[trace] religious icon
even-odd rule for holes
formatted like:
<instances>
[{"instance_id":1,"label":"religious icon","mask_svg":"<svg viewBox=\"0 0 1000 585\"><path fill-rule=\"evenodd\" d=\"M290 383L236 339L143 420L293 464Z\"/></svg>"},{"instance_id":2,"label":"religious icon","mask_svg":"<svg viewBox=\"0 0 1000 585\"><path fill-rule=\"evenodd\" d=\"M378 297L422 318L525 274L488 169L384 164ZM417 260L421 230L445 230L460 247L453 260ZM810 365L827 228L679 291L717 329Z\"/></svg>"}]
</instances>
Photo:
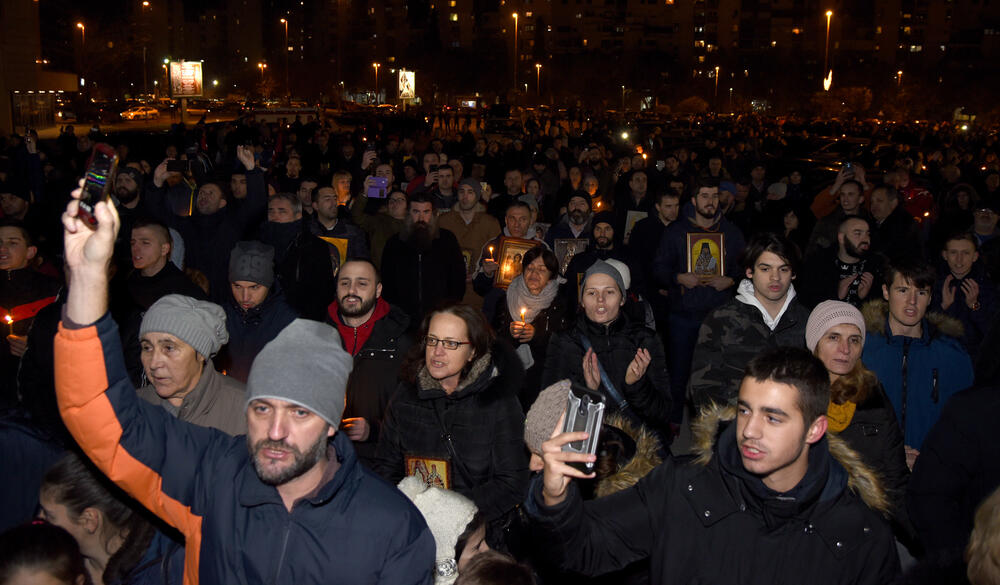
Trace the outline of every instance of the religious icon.
<instances>
[{"instance_id":1,"label":"religious icon","mask_svg":"<svg viewBox=\"0 0 1000 585\"><path fill-rule=\"evenodd\" d=\"M688 272L693 273L703 280L708 280L716 276L724 275L724 235L720 233L687 233L687 244Z\"/></svg>"}]
</instances>

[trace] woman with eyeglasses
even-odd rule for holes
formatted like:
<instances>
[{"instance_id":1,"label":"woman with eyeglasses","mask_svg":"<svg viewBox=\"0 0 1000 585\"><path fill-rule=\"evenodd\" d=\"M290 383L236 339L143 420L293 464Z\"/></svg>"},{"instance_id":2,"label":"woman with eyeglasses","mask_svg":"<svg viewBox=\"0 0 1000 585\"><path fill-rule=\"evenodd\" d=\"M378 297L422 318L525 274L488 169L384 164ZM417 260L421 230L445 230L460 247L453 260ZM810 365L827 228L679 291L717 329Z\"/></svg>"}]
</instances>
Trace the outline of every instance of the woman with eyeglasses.
<instances>
[{"instance_id":1,"label":"woman with eyeglasses","mask_svg":"<svg viewBox=\"0 0 1000 585\"><path fill-rule=\"evenodd\" d=\"M376 449L374 470L395 485L406 475L423 475L426 482L452 489L470 498L489 521L502 517L523 500L528 480L528 462L523 443L524 417L517 396L524 374L519 358L503 341L498 343L481 310L458 303L438 309L425 316L420 332L422 343L414 344L401 369L401 382L386 412Z\"/></svg>"}]
</instances>

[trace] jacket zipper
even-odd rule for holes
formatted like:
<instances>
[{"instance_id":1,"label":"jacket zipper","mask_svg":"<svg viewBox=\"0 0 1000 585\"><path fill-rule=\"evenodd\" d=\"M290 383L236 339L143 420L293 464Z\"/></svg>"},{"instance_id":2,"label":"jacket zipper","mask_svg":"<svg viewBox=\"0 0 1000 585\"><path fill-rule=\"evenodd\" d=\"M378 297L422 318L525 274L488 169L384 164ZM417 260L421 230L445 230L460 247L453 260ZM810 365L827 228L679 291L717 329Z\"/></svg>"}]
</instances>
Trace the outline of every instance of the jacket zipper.
<instances>
[{"instance_id":1,"label":"jacket zipper","mask_svg":"<svg viewBox=\"0 0 1000 585\"><path fill-rule=\"evenodd\" d=\"M280 582L278 581L286 552L288 540L290 535L290 514L288 519L286 519L284 536L282 542L282 546L278 561L274 578L272 582L276 583Z\"/></svg>"},{"instance_id":2,"label":"jacket zipper","mask_svg":"<svg viewBox=\"0 0 1000 585\"><path fill-rule=\"evenodd\" d=\"M907 401L908 395L908 353L910 345L909 338L905 338L903 345L903 350L901 368L902 377L901 394L902 403L901 410L901 430L903 434L904 443L905 445L906 431Z\"/></svg>"},{"instance_id":3,"label":"jacket zipper","mask_svg":"<svg viewBox=\"0 0 1000 585\"><path fill-rule=\"evenodd\" d=\"M939 401L939 373L937 368L932 369L932 391L931 396L932 400L936 405Z\"/></svg>"}]
</instances>

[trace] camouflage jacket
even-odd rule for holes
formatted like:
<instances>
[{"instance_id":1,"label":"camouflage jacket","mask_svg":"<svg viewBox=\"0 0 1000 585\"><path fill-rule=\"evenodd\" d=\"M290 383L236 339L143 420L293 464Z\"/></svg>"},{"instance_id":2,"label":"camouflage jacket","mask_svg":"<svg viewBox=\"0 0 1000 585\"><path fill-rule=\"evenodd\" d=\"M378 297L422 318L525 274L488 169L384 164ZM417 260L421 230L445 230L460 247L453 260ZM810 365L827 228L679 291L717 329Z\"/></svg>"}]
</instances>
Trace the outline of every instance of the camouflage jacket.
<instances>
[{"instance_id":1,"label":"camouflage jacket","mask_svg":"<svg viewBox=\"0 0 1000 585\"><path fill-rule=\"evenodd\" d=\"M805 347L805 327L810 312L794 298L773 331L766 325L758 308L734 299L710 312L701 326L692 361L692 373L688 389L688 396L696 411L713 401L722 406L732 402L736 397L745 366L758 353L766 349L781 346Z\"/></svg>"}]
</instances>

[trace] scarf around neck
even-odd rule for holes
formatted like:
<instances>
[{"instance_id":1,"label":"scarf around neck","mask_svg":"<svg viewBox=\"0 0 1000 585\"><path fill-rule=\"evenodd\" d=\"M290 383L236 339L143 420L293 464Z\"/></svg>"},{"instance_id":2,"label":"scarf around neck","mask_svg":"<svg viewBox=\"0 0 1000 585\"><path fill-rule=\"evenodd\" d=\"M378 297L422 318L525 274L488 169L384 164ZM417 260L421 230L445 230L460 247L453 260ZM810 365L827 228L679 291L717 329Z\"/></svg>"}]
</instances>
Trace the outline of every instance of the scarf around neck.
<instances>
[{"instance_id":1,"label":"scarf around neck","mask_svg":"<svg viewBox=\"0 0 1000 585\"><path fill-rule=\"evenodd\" d=\"M551 305L557 294L560 283L565 281L560 276L550 280L538 295L532 294L528 288L522 274L514 278L506 291L507 307L511 318L516 321L521 321L521 309L525 309L524 322L531 323L539 313Z\"/></svg>"}]
</instances>

